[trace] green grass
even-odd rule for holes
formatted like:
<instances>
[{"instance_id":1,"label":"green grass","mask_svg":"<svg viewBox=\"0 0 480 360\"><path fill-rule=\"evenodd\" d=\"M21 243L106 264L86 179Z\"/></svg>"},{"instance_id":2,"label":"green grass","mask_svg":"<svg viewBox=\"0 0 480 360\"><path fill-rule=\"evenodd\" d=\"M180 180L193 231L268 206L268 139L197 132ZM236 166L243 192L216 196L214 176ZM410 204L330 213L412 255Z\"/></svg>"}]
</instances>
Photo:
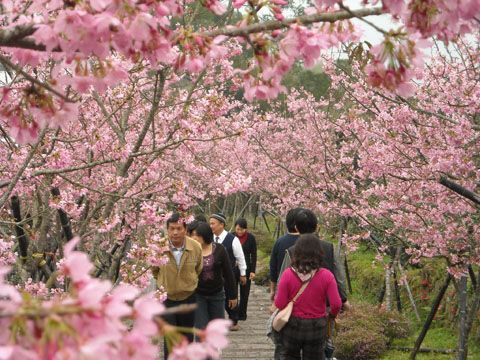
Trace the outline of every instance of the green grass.
<instances>
[{"instance_id":1,"label":"green grass","mask_svg":"<svg viewBox=\"0 0 480 360\"><path fill-rule=\"evenodd\" d=\"M429 330L422 344L422 348L441 349L456 349L457 345L457 334L455 330L443 327L436 327ZM420 353L416 356L418 360L441 360L454 359L456 354L423 353ZM381 357L382 360L405 360L409 359L410 352L390 350ZM415 342L417 336L420 331L420 326L411 337L404 339L399 339L394 341L393 346L412 347ZM480 348L472 338L469 343L469 354L468 359L475 360L480 359Z\"/></svg>"},{"instance_id":2,"label":"green grass","mask_svg":"<svg viewBox=\"0 0 480 360\"><path fill-rule=\"evenodd\" d=\"M418 322L415 317L407 297L405 288L400 286L403 312L411 322L413 330L411 336L405 339L397 339L390 345L412 348L430 310L432 301L443 281L445 268L443 263L439 260L427 260L422 268L408 268L407 273L422 321ZM349 295L352 302L359 301L366 301L374 304L378 303L378 296L382 288L384 279L384 271L382 265L374 261L374 253L363 246L357 251L348 255L348 262L350 271L353 294ZM441 349L456 349L458 333L454 315L452 313L456 305L455 293L453 285L451 285L433 322L422 344L422 348ZM480 344L477 344L478 339L473 330L470 335L468 359L480 360ZM454 359L456 354L419 353L416 359L423 360L439 360ZM396 350L388 350L380 359L399 360L409 359L410 353ZM418 295L421 289L420 280L426 277L430 280L429 299L422 301ZM395 306L394 298L391 305Z\"/></svg>"}]
</instances>

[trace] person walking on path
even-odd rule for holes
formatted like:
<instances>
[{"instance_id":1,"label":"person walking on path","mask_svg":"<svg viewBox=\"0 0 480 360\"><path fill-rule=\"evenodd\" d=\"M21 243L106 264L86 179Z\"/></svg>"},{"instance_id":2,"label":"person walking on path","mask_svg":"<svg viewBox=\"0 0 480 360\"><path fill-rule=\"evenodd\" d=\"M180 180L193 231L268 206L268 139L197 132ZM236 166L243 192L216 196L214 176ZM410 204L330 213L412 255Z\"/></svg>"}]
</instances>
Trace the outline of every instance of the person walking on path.
<instances>
[{"instance_id":1,"label":"person walking on path","mask_svg":"<svg viewBox=\"0 0 480 360\"><path fill-rule=\"evenodd\" d=\"M341 264L336 257L333 244L329 242L319 239L320 246L324 255L323 261L324 267L334 274L338 289L342 302L342 308L346 310L350 308L345 287L345 277L342 265ZM300 209L295 215L294 221L297 231L301 234L309 234L316 233L318 225L318 221L316 216L310 209ZM325 350L326 359L331 360L335 359L333 356L334 348L333 339L333 330L330 335L327 339ZM283 263L280 272L280 276L291 264L291 259L295 246L295 244L286 251ZM332 330L335 328L332 323L330 327Z\"/></svg>"},{"instance_id":2,"label":"person walking on path","mask_svg":"<svg viewBox=\"0 0 480 360\"><path fill-rule=\"evenodd\" d=\"M213 243L213 233L208 223L195 221L187 226L192 238L196 240L202 247L203 265L203 269L200 275L197 290L197 307L195 315L195 327L199 329L204 329L210 320L217 319L225 319L225 301L227 298L229 308L235 308L237 305L237 288L229 258L225 249L220 243Z\"/></svg>"},{"instance_id":3,"label":"person walking on path","mask_svg":"<svg viewBox=\"0 0 480 360\"><path fill-rule=\"evenodd\" d=\"M310 360L325 360L325 344L327 336L327 317L335 318L342 306L341 300L333 273L322 266L324 255L319 238L313 234L305 234L300 236L292 252L292 266L285 270L279 282L277 293L275 299L275 306L279 309L283 309L295 296L305 282L309 281L304 290L294 303L291 317L280 333L282 345L280 356L280 360L291 360L295 359ZM330 305L330 309L328 313L326 307L327 299Z\"/></svg>"},{"instance_id":4,"label":"person walking on path","mask_svg":"<svg viewBox=\"0 0 480 360\"><path fill-rule=\"evenodd\" d=\"M278 238L273 246L270 258L270 300L272 304L271 311L274 312L274 300L276 291L276 287L278 282L281 269L285 255L287 250L295 244L299 236L299 234L295 226L295 214L302 208L295 208L288 211L285 221L287 232L288 233ZM272 334L272 340L275 344L274 357L275 360L280 360L281 340L277 332L273 331Z\"/></svg>"},{"instance_id":5,"label":"person walking on path","mask_svg":"<svg viewBox=\"0 0 480 360\"><path fill-rule=\"evenodd\" d=\"M235 223L235 233L241 244L246 263L246 281L245 285L240 284L240 295L238 312L239 320L244 321L247 319L247 311L251 282L255 277L257 258L257 243L254 235L247 230L247 221L243 218L238 218Z\"/></svg>"},{"instance_id":6,"label":"person walking on path","mask_svg":"<svg viewBox=\"0 0 480 360\"><path fill-rule=\"evenodd\" d=\"M213 233L214 242L222 244L227 252L229 256L237 284L234 286L238 287L238 280L242 285L246 285L246 268L247 268L241 244L238 238L225 230L226 218L224 214L220 213L215 213L210 216L209 223ZM227 300L225 303L225 308L229 316L229 318L233 323L231 329L233 331L239 331L238 320L238 306L234 308L229 308Z\"/></svg>"},{"instance_id":7,"label":"person walking on path","mask_svg":"<svg viewBox=\"0 0 480 360\"><path fill-rule=\"evenodd\" d=\"M192 304L196 303L195 291L198 284L198 279L203 267L201 246L194 240L186 235L187 231L186 224L183 218L178 213L174 213L168 219L166 224L167 230L167 237L162 239L160 243L168 245L170 250L166 253L169 261L164 265L154 268L153 272L156 279L158 288L164 287L167 297L164 304L167 308L171 308L184 304ZM163 316L164 320L169 324L174 326L192 328L195 322L195 311L185 313L171 314ZM167 341L164 342L164 354L166 360L168 357L169 351ZM186 336L189 341L193 341L193 333L187 333Z\"/></svg>"},{"instance_id":8,"label":"person walking on path","mask_svg":"<svg viewBox=\"0 0 480 360\"><path fill-rule=\"evenodd\" d=\"M279 275L281 268L285 255L287 249L294 245L299 236L299 234L296 229L294 221L294 215L302 208L295 208L288 211L285 220L287 231L287 233L276 240L272 249L270 260L270 297L273 304L275 294L276 286L278 281Z\"/></svg>"}]
</instances>

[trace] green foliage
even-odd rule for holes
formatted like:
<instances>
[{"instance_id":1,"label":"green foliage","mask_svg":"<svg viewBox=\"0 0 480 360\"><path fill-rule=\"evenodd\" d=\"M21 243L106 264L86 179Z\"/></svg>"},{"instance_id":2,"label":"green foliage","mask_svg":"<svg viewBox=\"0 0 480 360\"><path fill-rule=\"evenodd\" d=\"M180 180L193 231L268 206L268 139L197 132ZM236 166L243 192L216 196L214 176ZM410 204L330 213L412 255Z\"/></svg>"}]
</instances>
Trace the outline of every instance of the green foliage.
<instances>
[{"instance_id":1,"label":"green foliage","mask_svg":"<svg viewBox=\"0 0 480 360\"><path fill-rule=\"evenodd\" d=\"M317 100L326 95L330 87L331 82L329 76L322 72L314 71L309 70L304 68L302 64L297 62L288 73L287 73L282 82L288 89L298 89L303 88L314 96L316 100Z\"/></svg>"},{"instance_id":2,"label":"green foliage","mask_svg":"<svg viewBox=\"0 0 480 360\"><path fill-rule=\"evenodd\" d=\"M373 252L368 250L363 246L356 251L348 254L347 258L353 293L352 295L353 299L366 300L373 304L378 303L378 297L382 289L384 280L384 274L383 265L375 261L375 257Z\"/></svg>"}]
</instances>

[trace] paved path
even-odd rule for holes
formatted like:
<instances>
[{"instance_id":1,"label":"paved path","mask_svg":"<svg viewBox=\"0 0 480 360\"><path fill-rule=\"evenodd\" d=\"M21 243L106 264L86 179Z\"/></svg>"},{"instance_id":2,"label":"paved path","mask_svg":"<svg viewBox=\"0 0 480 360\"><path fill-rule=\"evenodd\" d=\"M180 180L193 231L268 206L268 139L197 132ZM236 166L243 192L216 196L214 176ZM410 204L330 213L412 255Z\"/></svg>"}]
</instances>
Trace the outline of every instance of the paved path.
<instances>
[{"instance_id":1,"label":"paved path","mask_svg":"<svg viewBox=\"0 0 480 360\"><path fill-rule=\"evenodd\" d=\"M222 353L221 360L240 359L273 360L273 355L274 347L272 342L265 336L266 328L266 323L269 316L268 310L270 306L269 294L266 287L252 284L250 293L247 320L239 322L241 329L238 331L229 333L229 337L230 343L227 349ZM163 340L160 345L160 352L158 358L163 360Z\"/></svg>"},{"instance_id":2,"label":"paved path","mask_svg":"<svg viewBox=\"0 0 480 360\"><path fill-rule=\"evenodd\" d=\"M228 348L222 353L222 360L235 359L248 359L269 360L273 359L273 351L274 347L272 342L265 336L266 327L266 323L269 316L268 310L270 305L269 294L266 287L259 286L252 284L249 300L247 320L239 322L241 329L235 332L230 332L229 337L231 342Z\"/></svg>"}]
</instances>

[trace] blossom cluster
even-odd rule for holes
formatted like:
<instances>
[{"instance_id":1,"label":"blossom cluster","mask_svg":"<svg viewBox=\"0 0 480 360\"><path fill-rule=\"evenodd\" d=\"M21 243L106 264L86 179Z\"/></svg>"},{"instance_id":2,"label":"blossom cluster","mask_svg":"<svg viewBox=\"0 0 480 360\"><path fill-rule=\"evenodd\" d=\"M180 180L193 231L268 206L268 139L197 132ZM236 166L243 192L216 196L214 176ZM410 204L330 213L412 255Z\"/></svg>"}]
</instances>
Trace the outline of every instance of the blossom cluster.
<instances>
[{"instance_id":1,"label":"blossom cluster","mask_svg":"<svg viewBox=\"0 0 480 360\"><path fill-rule=\"evenodd\" d=\"M85 253L74 250L80 239L75 237L64 248L64 260L59 271L69 278L70 286L69 296L53 297L43 300L39 297L30 297L20 293L15 287L4 282L4 277L9 271L8 267L0 266L0 323L4 329L0 336L0 354L2 359L43 359L47 358L84 359L94 356L104 359L157 359L158 348L152 343L152 339L159 334L158 324L155 317L164 311L164 306L150 294L141 295L139 290L131 285L123 284L113 287L110 282L94 278L89 274L93 267ZM178 355L196 352L195 359L210 357L218 358L218 351L227 345L226 335L229 321L218 320L209 324L204 331L199 332L202 342L193 344L181 343L173 352L172 358L193 358Z\"/></svg>"},{"instance_id":2,"label":"blossom cluster","mask_svg":"<svg viewBox=\"0 0 480 360\"><path fill-rule=\"evenodd\" d=\"M305 16L324 14L335 16L332 22L300 25L303 21L290 21L289 25L263 26L259 11L266 9L279 21L285 20L286 0L276 0L257 2L234 1L232 7L245 9L242 19L228 22L232 17L223 15L228 11L220 0L210 0L200 2L216 16L224 16L225 26L214 29L194 29L197 13L184 12L184 4L177 0L139 2L130 0L110 1L83 0L65 3L58 0L34 0L27 4L18 0L10 0L2 3L2 30L6 31L5 46L1 49L13 64L6 64L18 75L14 84L4 87L0 115L9 126L10 134L20 143L34 142L40 128L64 126L69 119L78 119L78 101L92 90L102 93L124 81L131 81L131 74L144 66L158 70L172 66L180 75L184 70L190 75L199 74L208 67L213 67L231 55L227 44L228 38L236 38L244 47L253 50L251 66L238 72L247 100L259 99L272 100L285 90L281 80L295 61L302 61L309 67L318 60L322 50L331 49L342 43L359 40L355 26L338 15L337 10L346 11L342 3L334 0L313 2L313 6L303 8ZM389 31L382 49L373 51L374 58L368 71L371 85L381 86L392 92L411 94L410 80L420 53L412 48L417 41L436 35L447 42L459 35L474 31L480 7L478 0L447 1L441 0L398 0L371 0L362 2L365 10L369 4L381 4L383 12L389 13L403 23L405 29ZM350 18L356 14L348 9Z\"/></svg>"}]
</instances>

